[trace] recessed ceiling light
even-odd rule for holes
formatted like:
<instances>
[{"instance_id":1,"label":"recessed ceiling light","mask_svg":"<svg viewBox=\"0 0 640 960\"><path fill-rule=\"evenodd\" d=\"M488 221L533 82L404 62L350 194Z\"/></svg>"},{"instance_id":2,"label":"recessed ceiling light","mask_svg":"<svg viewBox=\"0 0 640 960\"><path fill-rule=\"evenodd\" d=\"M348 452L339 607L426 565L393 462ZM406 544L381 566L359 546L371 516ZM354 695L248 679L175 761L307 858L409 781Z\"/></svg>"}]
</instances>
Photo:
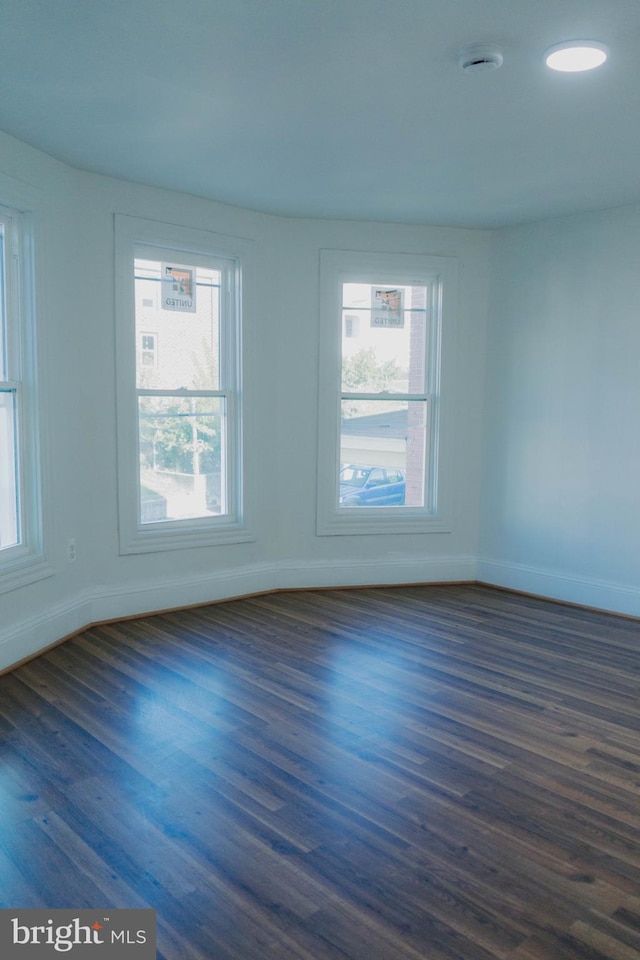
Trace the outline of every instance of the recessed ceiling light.
<instances>
[{"instance_id":1,"label":"recessed ceiling light","mask_svg":"<svg viewBox=\"0 0 640 960\"><path fill-rule=\"evenodd\" d=\"M553 70L564 72L579 72L591 70L601 65L606 61L608 54L608 47L597 41L573 40L555 44L546 51L545 58L546 65Z\"/></svg>"}]
</instances>

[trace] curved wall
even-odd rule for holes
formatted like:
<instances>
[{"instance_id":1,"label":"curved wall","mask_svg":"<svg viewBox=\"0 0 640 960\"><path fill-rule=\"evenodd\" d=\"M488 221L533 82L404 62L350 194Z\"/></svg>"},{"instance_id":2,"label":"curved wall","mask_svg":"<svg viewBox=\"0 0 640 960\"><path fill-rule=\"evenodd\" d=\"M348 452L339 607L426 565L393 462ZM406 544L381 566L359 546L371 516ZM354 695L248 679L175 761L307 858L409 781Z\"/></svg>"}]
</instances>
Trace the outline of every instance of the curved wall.
<instances>
[{"instance_id":1,"label":"curved wall","mask_svg":"<svg viewBox=\"0 0 640 960\"><path fill-rule=\"evenodd\" d=\"M90 622L279 588L475 579L480 510L479 503L490 234L478 231L352 222L288 220L74 170L9 137L0 134L0 201L12 205L15 195L28 194L35 219L39 357L43 419L43 457L46 552L53 574L35 583L0 595L0 669L15 663ZM259 498L253 505L255 542L121 557L118 548L113 247L116 212L252 239L257 247L258 311L253 320L254 342L248 343L247 468L259 477ZM317 443L319 250L324 248L449 255L459 258L458 325L453 389L454 523L451 533L319 537L315 535L316 449ZM69 536L77 540L77 561L68 563L65 548Z\"/></svg>"}]
</instances>

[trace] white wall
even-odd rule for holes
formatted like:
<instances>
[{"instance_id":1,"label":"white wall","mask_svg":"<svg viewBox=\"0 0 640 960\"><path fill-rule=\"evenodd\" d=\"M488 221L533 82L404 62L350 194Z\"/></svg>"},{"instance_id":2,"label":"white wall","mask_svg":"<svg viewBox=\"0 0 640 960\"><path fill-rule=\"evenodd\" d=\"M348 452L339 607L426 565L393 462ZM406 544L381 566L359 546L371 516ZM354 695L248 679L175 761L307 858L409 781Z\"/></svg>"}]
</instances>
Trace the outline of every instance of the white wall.
<instances>
[{"instance_id":1,"label":"white wall","mask_svg":"<svg viewBox=\"0 0 640 960\"><path fill-rule=\"evenodd\" d=\"M0 595L0 670L92 621L280 587L464 579L473 579L478 548L481 445L490 236L484 232L328 221L298 221L275 218L190 197L77 172L0 133L0 201L11 205L16 184L31 196L38 234L37 254L39 338L44 428L45 512L47 524L47 554L54 574L38 582ZM260 483L253 506L255 542L132 556L118 555L117 521L113 242L113 213L123 213L256 240L258 251L258 315L253 319L254 339L248 346L247 415L248 473ZM319 252L322 247L459 256L460 264L458 339L454 391L454 530L448 534L316 537L315 512L318 369L318 296ZM77 540L77 562L67 563L65 547L68 536Z\"/></svg>"},{"instance_id":2,"label":"white wall","mask_svg":"<svg viewBox=\"0 0 640 960\"><path fill-rule=\"evenodd\" d=\"M640 208L635 207L551 221L499 232L494 239L489 339L480 580L640 616Z\"/></svg>"}]
</instances>

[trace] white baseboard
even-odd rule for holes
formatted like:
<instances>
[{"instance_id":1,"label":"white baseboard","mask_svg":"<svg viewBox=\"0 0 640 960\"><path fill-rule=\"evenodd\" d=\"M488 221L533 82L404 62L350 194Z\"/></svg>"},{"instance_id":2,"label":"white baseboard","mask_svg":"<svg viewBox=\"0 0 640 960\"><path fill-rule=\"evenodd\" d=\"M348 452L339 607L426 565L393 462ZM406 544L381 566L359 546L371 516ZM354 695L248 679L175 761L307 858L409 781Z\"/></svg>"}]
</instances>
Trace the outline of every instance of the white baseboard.
<instances>
[{"instance_id":1,"label":"white baseboard","mask_svg":"<svg viewBox=\"0 0 640 960\"><path fill-rule=\"evenodd\" d=\"M640 617L640 589L601 580L577 577L550 570L540 569L517 563L508 563L480 557L477 562L477 578L479 582L584 606L636 617Z\"/></svg>"},{"instance_id":2,"label":"white baseboard","mask_svg":"<svg viewBox=\"0 0 640 960\"><path fill-rule=\"evenodd\" d=\"M277 589L285 589L360 586L394 584L472 581L476 579L476 559L468 556L430 559L408 559L400 554L391 554L383 559L348 561L314 561L303 563L285 561L278 564L278 580Z\"/></svg>"},{"instance_id":3,"label":"white baseboard","mask_svg":"<svg viewBox=\"0 0 640 960\"><path fill-rule=\"evenodd\" d=\"M582 578L520 564L466 556L423 560L415 560L393 554L383 559L348 561L284 561L251 565L229 571L220 571L180 580L151 581L142 584L101 587L85 591L17 624L0 636L0 672L93 623L133 616L174 608L185 607L275 590L416 583L477 581L554 599L640 618L640 589L600 580Z\"/></svg>"},{"instance_id":4,"label":"white baseboard","mask_svg":"<svg viewBox=\"0 0 640 960\"><path fill-rule=\"evenodd\" d=\"M384 584L472 581L476 579L476 561L471 556L421 560L391 555L383 559L348 561L284 561L251 565L229 571L219 571L181 580L150 581L142 584L103 587L87 590L19 623L0 636L0 672L38 653L62 638L79 631L92 623L140 615L167 609L185 607L275 590L309 588L358 586Z\"/></svg>"}]
</instances>

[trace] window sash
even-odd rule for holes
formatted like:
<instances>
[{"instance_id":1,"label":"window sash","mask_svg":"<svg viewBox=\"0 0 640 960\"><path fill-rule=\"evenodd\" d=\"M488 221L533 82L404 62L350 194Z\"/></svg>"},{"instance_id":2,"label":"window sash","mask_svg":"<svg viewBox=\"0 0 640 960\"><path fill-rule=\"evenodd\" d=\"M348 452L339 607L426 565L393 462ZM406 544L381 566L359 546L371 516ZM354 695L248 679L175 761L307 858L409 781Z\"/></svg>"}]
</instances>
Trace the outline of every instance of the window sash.
<instances>
[{"instance_id":1,"label":"window sash","mask_svg":"<svg viewBox=\"0 0 640 960\"><path fill-rule=\"evenodd\" d=\"M254 540L248 526L245 506L242 429L243 425L242 324L248 298L243 273L254 260L254 243L242 239L226 237L206 231L116 215L116 291L118 307L117 345L118 355L118 418L120 553L125 554ZM150 400L173 399L179 408L181 401L209 399L224 415L223 419L203 421L219 430L222 451L219 465L224 477L215 481L218 512L200 516L184 516L152 521L141 509L139 406L145 397ZM135 260L220 271L214 285L212 324L217 325L216 305L219 290L220 304L220 324L218 337L219 357L214 360L215 383L205 378L205 389L187 375L185 386L176 378L163 382L170 345L162 329L156 341L157 375L148 382L139 382L140 342L137 333L155 333L153 326L139 320L161 302L159 293L152 304L140 302L142 313L136 318Z\"/></svg>"},{"instance_id":2,"label":"window sash","mask_svg":"<svg viewBox=\"0 0 640 960\"><path fill-rule=\"evenodd\" d=\"M428 360L438 349L437 334L438 326L432 322L432 289L429 283L398 284L381 282L374 276L370 282L362 283L343 278L341 283L340 342L340 359L341 375L339 449L334 506L341 513L353 509L355 504L365 506L367 513L373 509L378 513L388 510L392 513L414 509L426 510L434 504L428 458L433 439L427 436L431 412L436 408L437 398L429 388L434 366ZM406 391L379 390L375 391L345 389L345 362L354 354L345 352L346 328L344 316L352 312L364 318L362 334L364 352L370 351L370 362L391 363L406 368ZM360 491L351 490L340 481L347 451L353 454L353 463L358 466L359 451L363 465L373 468L372 459L386 473L387 466L401 470L406 490L389 484L387 491L376 491L371 472ZM344 416L345 406L351 401L362 406L360 419L367 423L369 417L385 415L376 411L376 406L397 404L396 415L406 410L405 438L397 435L391 430L385 439L384 432L390 425L369 424L370 435L366 444L364 437L354 437L348 427L350 418ZM375 305L374 291L391 289L396 297L396 313ZM409 427L410 411L414 414L421 407L423 423L417 430ZM367 306L357 306L350 300L365 297L369 302ZM379 314L382 327L379 332L373 325L373 318ZM384 329L395 321L398 329Z\"/></svg>"},{"instance_id":3,"label":"window sash","mask_svg":"<svg viewBox=\"0 0 640 960\"><path fill-rule=\"evenodd\" d=\"M205 334L208 340L205 363L212 363L212 376L219 389L167 388L162 382L164 376L170 381L183 376L188 379L198 377L198 370L185 353L186 370L169 366L164 372L158 366L156 376L160 383L150 388L136 386L137 404L136 424L139 467L137 481L137 526L141 530L181 528L186 524L193 527L199 524L215 525L231 519L231 509L237 507L236 498L228 496L231 486L227 473L231 458L227 449L232 432L228 420L234 404L226 402L233 391L233 334L231 330L234 309L232 277L237 269L237 263L221 257L196 255L167 249L150 253L138 244L134 249L134 284L140 282L140 263L144 261L158 269L158 276L145 277L149 282L158 283L161 294L155 301L163 301L164 280L162 270L168 262L186 273L191 272L193 305L183 312L165 311L159 304L154 308L155 318L147 313L139 320L137 287L134 310L136 330L141 326L149 337L149 324L154 322L167 326L162 337L175 336L181 325L186 323L185 339L190 332L187 325L195 321L200 335ZM177 408L183 400L197 401L208 397L221 405L220 424L217 431L208 425L218 442L220 466L211 476L221 473L218 484L220 511L209 510L209 478L199 472L201 457L212 453L199 435L204 426L204 417L196 409L144 415L142 411L141 398L162 400L175 399ZM143 423L148 416L158 417L158 426L152 452L153 470L144 461L150 455L142 436ZM157 519L146 510L144 493L155 491L159 499L171 505L168 516ZM156 465L156 442L163 446L163 436L173 446L173 470ZM211 303L197 322L203 287L211 290ZM196 271L211 271L219 282L202 282ZM146 368L139 353L136 358L136 382ZM190 461L192 474L180 472L185 466ZM198 344L192 341L194 355ZM145 479L152 488L148 492Z\"/></svg>"},{"instance_id":4,"label":"window sash","mask_svg":"<svg viewBox=\"0 0 640 960\"><path fill-rule=\"evenodd\" d=\"M36 362L35 299L33 264L34 229L31 216L16 209L0 207L1 240L0 273L1 308L0 317L0 397L4 398L0 429L0 543L0 592L5 592L36 581L52 574L53 569L44 556L44 537L41 501L41 474L39 452ZM26 196L21 201L27 207L31 201Z\"/></svg>"},{"instance_id":5,"label":"window sash","mask_svg":"<svg viewBox=\"0 0 640 960\"><path fill-rule=\"evenodd\" d=\"M451 367L455 341L455 304L457 271L455 258L404 254L327 250L321 251L319 448L317 528L318 535L439 532L451 529L451 442L448 427L451 417L446 376ZM388 502L365 509L348 508L340 489L340 471L346 449L364 451L365 443L346 443L343 434L343 403L368 403L367 416L375 414L375 404L401 405L422 406L424 463L420 496L412 495L413 503ZM423 287L424 294L404 292L401 304L407 326L410 316L424 316L424 361L413 366L409 352L398 354L394 346L388 356L397 355L401 384L390 383L391 390L352 389L344 382L343 357L354 356L354 343L345 326L346 315L367 317L366 288ZM366 462L389 470L401 465L400 435L397 443L378 464L373 455ZM379 329L384 337L384 326L395 327L394 318L382 317ZM389 437L400 428L399 418L389 422ZM381 446L370 443L368 453L385 454ZM381 343L372 329L370 344ZM378 348L378 357L384 361L385 351ZM374 422L362 426L380 427ZM348 440L359 432L355 428ZM409 339L412 328L406 328ZM363 339L363 347L370 345Z\"/></svg>"},{"instance_id":6,"label":"window sash","mask_svg":"<svg viewBox=\"0 0 640 960\"><path fill-rule=\"evenodd\" d=\"M23 406L22 383L21 343L23 332L23 322L19 292L19 228L16 216L8 211L0 211L0 381L0 393L12 399L4 408L3 426L0 430L0 458L0 495L2 502L0 509L0 549L5 557L24 545L24 506L20 424L21 411Z\"/></svg>"},{"instance_id":7,"label":"window sash","mask_svg":"<svg viewBox=\"0 0 640 960\"><path fill-rule=\"evenodd\" d=\"M138 523L147 530L153 523L163 527L176 523L197 522L229 517L228 434L228 410L227 393L222 391L174 391L166 394L160 391L138 390L138 439L139 447L138 502ZM183 445L179 458L180 464L162 464L162 454L158 457L156 446L163 443L163 429L174 432L181 429ZM173 507L176 517L166 516L166 508L169 502L162 487L172 476L176 483L182 478L183 483L176 493L182 492L183 507ZM162 411L161 407L143 413L143 401L152 399L175 401L191 401L192 407ZM155 489L158 498L166 503L161 515L148 510L148 501L153 498L143 496L143 492L153 493ZM216 409L203 411L196 409L197 401L209 400ZM143 421L149 421L151 435L143 439ZM200 468L208 464L209 471ZM219 422L216 430L214 426L217 418ZM191 466L191 472L183 470Z\"/></svg>"},{"instance_id":8,"label":"window sash","mask_svg":"<svg viewBox=\"0 0 640 960\"><path fill-rule=\"evenodd\" d=\"M365 395L367 407L366 417L402 416L403 432L393 431L394 423L369 425L365 436L359 416L345 416L345 399L347 404L360 402L360 398L342 397L340 404L340 427L338 437L338 471L336 476L334 505L340 514L358 505L365 505L368 513L375 509L376 514L391 514L431 510L434 505L434 488L428 473L431 457L433 413L435 406L427 397L406 396L390 401L397 404L396 411L389 411L389 398L385 395ZM375 496L369 489L372 481L367 480L361 492L350 490L341 480L343 468L349 465L372 469L381 468L387 473L401 471L403 486L401 490L391 485L384 491ZM375 468L371 461L371 453L377 449ZM377 413L376 405L385 406L386 410ZM355 426L356 430L350 430L349 425Z\"/></svg>"}]
</instances>

